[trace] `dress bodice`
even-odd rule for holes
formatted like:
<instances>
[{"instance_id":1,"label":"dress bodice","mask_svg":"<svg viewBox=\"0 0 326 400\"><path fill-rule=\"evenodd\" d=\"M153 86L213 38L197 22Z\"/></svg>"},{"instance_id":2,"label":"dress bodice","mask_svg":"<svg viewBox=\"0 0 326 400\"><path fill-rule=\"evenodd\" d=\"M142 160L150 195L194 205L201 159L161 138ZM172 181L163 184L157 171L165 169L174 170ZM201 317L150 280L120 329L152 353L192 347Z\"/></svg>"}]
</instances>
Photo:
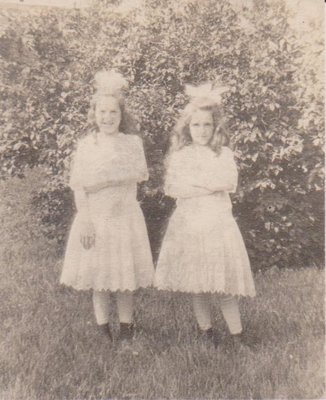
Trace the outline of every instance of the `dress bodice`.
<instances>
[{"instance_id":1,"label":"dress bodice","mask_svg":"<svg viewBox=\"0 0 326 400\"><path fill-rule=\"evenodd\" d=\"M141 140L138 136L121 134L111 137L97 137L92 134L81 140L79 144L74 158L72 171L70 181L70 185L74 190L101 183L108 181L131 182L139 182L148 179L148 175L146 161Z\"/></svg>"},{"instance_id":2,"label":"dress bodice","mask_svg":"<svg viewBox=\"0 0 326 400\"><path fill-rule=\"evenodd\" d=\"M148 179L148 175L146 161L141 140L138 136L120 134L113 137L97 137L93 135L89 135L79 142L74 158L70 181L70 186L75 192L75 198L78 210L85 212L86 208L92 219L102 218L106 216L115 216L132 212L138 205L136 200L137 190L137 182ZM93 193L85 194L86 187L104 183L104 188Z\"/></svg>"},{"instance_id":3,"label":"dress bodice","mask_svg":"<svg viewBox=\"0 0 326 400\"><path fill-rule=\"evenodd\" d=\"M180 198L203 197L196 193L196 188L205 188L212 193L217 192L213 195L218 198L223 198L228 197L227 193L222 191L214 190L214 188L218 188L224 186L230 186L232 189L228 192L233 192L236 190L238 174L236 165L234 161L232 151L226 147L222 147L222 152L218 155L206 146L202 146L190 145L172 154L168 163L165 186L166 193L173 197Z\"/></svg>"}]
</instances>

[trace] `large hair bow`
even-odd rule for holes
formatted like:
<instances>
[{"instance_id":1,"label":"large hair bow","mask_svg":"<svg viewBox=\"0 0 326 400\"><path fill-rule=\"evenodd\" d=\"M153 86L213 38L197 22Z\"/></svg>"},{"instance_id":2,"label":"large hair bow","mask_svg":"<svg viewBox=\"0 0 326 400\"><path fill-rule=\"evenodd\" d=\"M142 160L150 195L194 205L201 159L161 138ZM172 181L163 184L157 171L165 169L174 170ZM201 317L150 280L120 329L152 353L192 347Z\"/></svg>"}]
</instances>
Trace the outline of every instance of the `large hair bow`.
<instances>
[{"instance_id":1,"label":"large hair bow","mask_svg":"<svg viewBox=\"0 0 326 400\"><path fill-rule=\"evenodd\" d=\"M228 87L224 86L220 86L213 88L213 84L210 82L197 86L195 86L187 84L185 86L185 91L187 95L191 98L191 101L201 99L208 99L212 101L213 103L220 104L222 99L221 95L226 91L228 90Z\"/></svg>"},{"instance_id":2,"label":"large hair bow","mask_svg":"<svg viewBox=\"0 0 326 400\"><path fill-rule=\"evenodd\" d=\"M128 83L126 79L119 73L113 70L109 71L104 70L96 73L94 78L95 80L95 87L98 95L105 95L120 96L123 89L128 89Z\"/></svg>"}]
</instances>

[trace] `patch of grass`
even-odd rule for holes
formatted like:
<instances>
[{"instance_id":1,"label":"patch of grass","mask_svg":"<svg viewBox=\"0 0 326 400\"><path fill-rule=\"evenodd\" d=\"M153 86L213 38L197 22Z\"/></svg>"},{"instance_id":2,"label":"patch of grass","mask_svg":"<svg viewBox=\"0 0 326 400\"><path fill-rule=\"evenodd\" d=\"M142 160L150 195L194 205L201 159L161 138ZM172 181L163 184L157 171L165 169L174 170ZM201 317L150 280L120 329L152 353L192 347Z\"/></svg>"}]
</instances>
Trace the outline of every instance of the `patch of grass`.
<instances>
[{"instance_id":1,"label":"patch of grass","mask_svg":"<svg viewBox=\"0 0 326 400\"><path fill-rule=\"evenodd\" d=\"M304 399L321 398L324 392L324 271L313 268L294 270L272 270L255 275L258 296L253 299L242 299L240 303L244 327L262 340L255 349L232 345L225 339L218 348L197 341L195 335L195 323L189 296L182 294L160 293L153 289L138 291L135 297L137 333L134 343L129 347L109 343L98 335L94 319L90 292L78 292L58 285L62 261L58 256L55 246L37 235L28 235L31 225L28 221L32 218L25 209L29 196L28 190L21 188L25 181L9 182L6 191L2 190L3 196L1 219L4 229L0 260L0 315L1 319L0 338L0 398L13 400L28 399L104 399L108 398L145 399L199 398L254 399ZM227 329L217 304L217 298L212 297L215 327L227 338ZM6 205L13 196L13 189L22 196L12 203L12 214L7 213ZM114 329L118 329L113 297L112 300L112 318Z\"/></svg>"}]
</instances>

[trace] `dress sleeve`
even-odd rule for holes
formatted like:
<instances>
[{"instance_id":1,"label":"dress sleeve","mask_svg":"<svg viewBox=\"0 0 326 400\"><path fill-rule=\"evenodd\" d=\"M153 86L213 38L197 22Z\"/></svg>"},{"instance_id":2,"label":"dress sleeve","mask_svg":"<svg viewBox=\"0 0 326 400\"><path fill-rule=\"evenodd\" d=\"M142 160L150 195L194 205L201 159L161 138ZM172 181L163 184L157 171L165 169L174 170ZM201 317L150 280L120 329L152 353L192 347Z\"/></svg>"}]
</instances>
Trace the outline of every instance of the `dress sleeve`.
<instances>
[{"instance_id":1,"label":"dress sleeve","mask_svg":"<svg viewBox=\"0 0 326 400\"><path fill-rule=\"evenodd\" d=\"M83 170L82 149L82 145L78 142L77 148L74 153L73 155L71 164L70 169L70 174L69 185L73 191L78 190L79 190L83 188Z\"/></svg>"},{"instance_id":2,"label":"dress sleeve","mask_svg":"<svg viewBox=\"0 0 326 400\"><path fill-rule=\"evenodd\" d=\"M208 189L212 191L219 191L219 188L229 186L230 188L227 192L233 193L236 191L238 178L238 173L236 164L234 158L233 153L228 147L223 147L222 152L213 165L213 166L202 178L202 185Z\"/></svg>"},{"instance_id":3,"label":"dress sleeve","mask_svg":"<svg viewBox=\"0 0 326 400\"><path fill-rule=\"evenodd\" d=\"M147 163L144 151L142 139L137 136L135 136L136 145L135 164L135 168L136 178L137 182L147 181L149 177Z\"/></svg>"},{"instance_id":4,"label":"dress sleeve","mask_svg":"<svg viewBox=\"0 0 326 400\"><path fill-rule=\"evenodd\" d=\"M88 216L88 200L87 195L84 190L83 173L85 167L83 161L83 152L82 145L79 143L76 150L72 160L71 168L71 172L70 176L69 185L74 192L74 198L76 207L78 211Z\"/></svg>"},{"instance_id":5,"label":"dress sleeve","mask_svg":"<svg viewBox=\"0 0 326 400\"><path fill-rule=\"evenodd\" d=\"M177 173L177 164L174 155L170 155L169 159L167 161L167 167L165 179L164 190L166 195L173 197L177 197L180 180Z\"/></svg>"},{"instance_id":6,"label":"dress sleeve","mask_svg":"<svg viewBox=\"0 0 326 400\"><path fill-rule=\"evenodd\" d=\"M232 188L229 192L231 193L235 193L237 189L238 181L238 171L237 167L232 150L226 147L224 147L226 168L227 168L226 178L230 184L231 184Z\"/></svg>"}]
</instances>

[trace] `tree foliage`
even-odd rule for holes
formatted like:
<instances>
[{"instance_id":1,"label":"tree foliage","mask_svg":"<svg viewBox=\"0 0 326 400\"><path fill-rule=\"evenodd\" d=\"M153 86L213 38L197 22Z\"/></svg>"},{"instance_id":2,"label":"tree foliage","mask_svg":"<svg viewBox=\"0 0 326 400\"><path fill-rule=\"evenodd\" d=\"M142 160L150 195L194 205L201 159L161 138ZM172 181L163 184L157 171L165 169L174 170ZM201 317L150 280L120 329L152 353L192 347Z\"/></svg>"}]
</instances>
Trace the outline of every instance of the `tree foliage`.
<instances>
[{"instance_id":1,"label":"tree foliage","mask_svg":"<svg viewBox=\"0 0 326 400\"><path fill-rule=\"evenodd\" d=\"M175 2L171 0L146 0L144 6L121 13L118 1L100 2L88 10L47 10L13 16L9 11L0 11L6 23L0 35L1 110L1 134L0 151L2 176L23 175L26 166L42 165L48 173L48 185L35 202L42 211L47 231L62 238L68 228L72 200L68 195L66 185L71 153L77 138L85 134L89 97L93 90L92 79L96 70L115 68L126 76L130 83L127 104L138 122L143 135L150 172L150 180L141 186L139 193L147 221L154 251L157 252L173 203L162 191L164 173L163 162L169 143L169 137L179 111L187 101L184 91L184 83L200 83L207 80L219 81L230 88L223 98L232 143L240 171L240 188L233 198L235 206L234 212L242 229L255 269L272 266L296 266L318 261L322 257L323 239L323 106L322 79L316 70L316 62L322 64L320 53L322 46L320 38L316 36L316 46L307 58L307 47L288 26L287 11L281 1L256 1L253 8L237 14L228 3L209 0Z\"/></svg>"}]
</instances>

